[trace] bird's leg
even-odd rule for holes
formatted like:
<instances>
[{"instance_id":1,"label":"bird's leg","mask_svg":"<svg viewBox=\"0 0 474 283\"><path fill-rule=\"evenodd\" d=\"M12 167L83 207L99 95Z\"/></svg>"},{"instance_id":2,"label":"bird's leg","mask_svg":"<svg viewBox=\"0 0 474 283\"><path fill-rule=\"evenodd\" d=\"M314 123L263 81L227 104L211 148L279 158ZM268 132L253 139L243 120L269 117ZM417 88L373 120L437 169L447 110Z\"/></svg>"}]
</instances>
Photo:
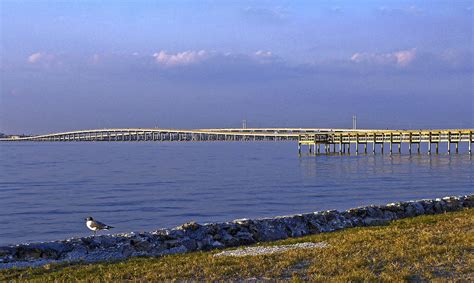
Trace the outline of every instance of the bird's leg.
<instances>
[{"instance_id":1,"label":"bird's leg","mask_svg":"<svg viewBox=\"0 0 474 283\"><path fill-rule=\"evenodd\" d=\"M94 238L96 235L96 230L94 230Z\"/></svg>"}]
</instances>

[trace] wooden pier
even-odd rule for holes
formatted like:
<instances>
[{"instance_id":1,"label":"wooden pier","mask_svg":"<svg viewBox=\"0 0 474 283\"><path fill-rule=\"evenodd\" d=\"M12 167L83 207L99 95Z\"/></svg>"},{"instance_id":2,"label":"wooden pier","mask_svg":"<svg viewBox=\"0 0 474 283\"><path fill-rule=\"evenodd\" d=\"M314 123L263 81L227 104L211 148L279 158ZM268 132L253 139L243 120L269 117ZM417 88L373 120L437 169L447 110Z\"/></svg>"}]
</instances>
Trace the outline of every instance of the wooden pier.
<instances>
[{"instance_id":1,"label":"wooden pier","mask_svg":"<svg viewBox=\"0 0 474 283\"><path fill-rule=\"evenodd\" d=\"M370 145L372 153L376 153L378 146L380 152L384 153L386 144L389 146L388 151L391 155L394 151L401 153L402 144L408 145L408 152L411 154L416 146L416 152L420 153L421 144L426 143L428 155L432 153L434 148L434 153L439 154L440 143L446 145L448 154L452 153L454 145L454 152L459 154L459 144L465 142L468 146L468 152L472 155L472 146L474 133L474 129L444 129L442 130L405 130L401 131L395 130L363 130L334 133L300 134L298 138L298 151L301 155L302 145L307 145L309 153L314 154L321 154L338 153L340 154L351 153L351 146L357 155L360 151L360 146L363 145L363 152L368 153L368 145Z\"/></svg>"}]
</instances>

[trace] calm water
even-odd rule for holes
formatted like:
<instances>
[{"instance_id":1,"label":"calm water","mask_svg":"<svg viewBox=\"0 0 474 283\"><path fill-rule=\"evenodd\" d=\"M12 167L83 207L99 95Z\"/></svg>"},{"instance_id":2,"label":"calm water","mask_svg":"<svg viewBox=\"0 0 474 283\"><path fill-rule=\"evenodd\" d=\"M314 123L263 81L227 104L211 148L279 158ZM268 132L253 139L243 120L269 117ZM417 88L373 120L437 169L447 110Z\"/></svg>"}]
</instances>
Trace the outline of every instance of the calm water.
<instances>
[{"instance_id":1,"label":"calm water","mask_svg":"<svg viewBox=\"0 0 474 283\"><path fill-rule=\"evenodd\" d=\"M68 237L90 235L82 220L89 215L117 227L113 232L145 231L163 227L171 227L192 220L200 222L223 221L231 219L282 215L329 209L344 209L361 205L380 204L395 201L474 193L474 168L472 159L465 153L457 155L406 155L312 156L298 157L295 143L258 142L254 143L210 143L0 143L0 244L61 239Z\"/></svg>"}]
</instances>

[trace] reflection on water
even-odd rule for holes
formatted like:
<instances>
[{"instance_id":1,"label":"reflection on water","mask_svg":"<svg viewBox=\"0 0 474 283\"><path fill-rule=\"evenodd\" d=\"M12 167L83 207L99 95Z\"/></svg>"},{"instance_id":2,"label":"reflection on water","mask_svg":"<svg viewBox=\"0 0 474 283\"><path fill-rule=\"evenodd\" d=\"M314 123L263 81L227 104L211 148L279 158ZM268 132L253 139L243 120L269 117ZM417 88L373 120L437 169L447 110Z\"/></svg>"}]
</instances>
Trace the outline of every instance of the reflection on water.
<instances>
[{"instance_id":1,"label":"reflection on water","mask_svg":"<svg viewBox=\"0 0 474 283\"><path fill-rule=\"evenodd\" d=\"M468 154L435 155L379 154L298 156L295 144L290 142L223 143L143 143L5 143L0 145L0 244L57 239L88 234L83 222L84 217L91 215L116 227L115 232L152 230L161 227L168 227L192 220L203 222L232 220L236 218L272 216L328 209L344 209L360 205L381 204L393 201L473 193L473 161Z\"/></svg>"}]
</instances>

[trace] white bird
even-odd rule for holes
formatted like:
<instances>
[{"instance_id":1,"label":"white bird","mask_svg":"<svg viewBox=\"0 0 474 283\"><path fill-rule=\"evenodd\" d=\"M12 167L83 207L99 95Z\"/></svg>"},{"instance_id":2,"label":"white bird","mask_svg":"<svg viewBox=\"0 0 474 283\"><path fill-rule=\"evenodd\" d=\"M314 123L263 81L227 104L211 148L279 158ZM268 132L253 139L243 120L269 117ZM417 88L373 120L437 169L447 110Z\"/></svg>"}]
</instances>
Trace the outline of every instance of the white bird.
<instances>
[{"instance_id":1,"label":"white bird","mask_svg":"<svg viewBox=\"0 0 474 283\"><path fill-rule=\"evenodd\" d=\"M91 217L88 217L84 220L86 220L86 225L90 230L94 231L94 236L95 236L97 231L104 230L108 230L115 227L107 225L101 222L95 220Z\"/></svg>"}]
</instances>

